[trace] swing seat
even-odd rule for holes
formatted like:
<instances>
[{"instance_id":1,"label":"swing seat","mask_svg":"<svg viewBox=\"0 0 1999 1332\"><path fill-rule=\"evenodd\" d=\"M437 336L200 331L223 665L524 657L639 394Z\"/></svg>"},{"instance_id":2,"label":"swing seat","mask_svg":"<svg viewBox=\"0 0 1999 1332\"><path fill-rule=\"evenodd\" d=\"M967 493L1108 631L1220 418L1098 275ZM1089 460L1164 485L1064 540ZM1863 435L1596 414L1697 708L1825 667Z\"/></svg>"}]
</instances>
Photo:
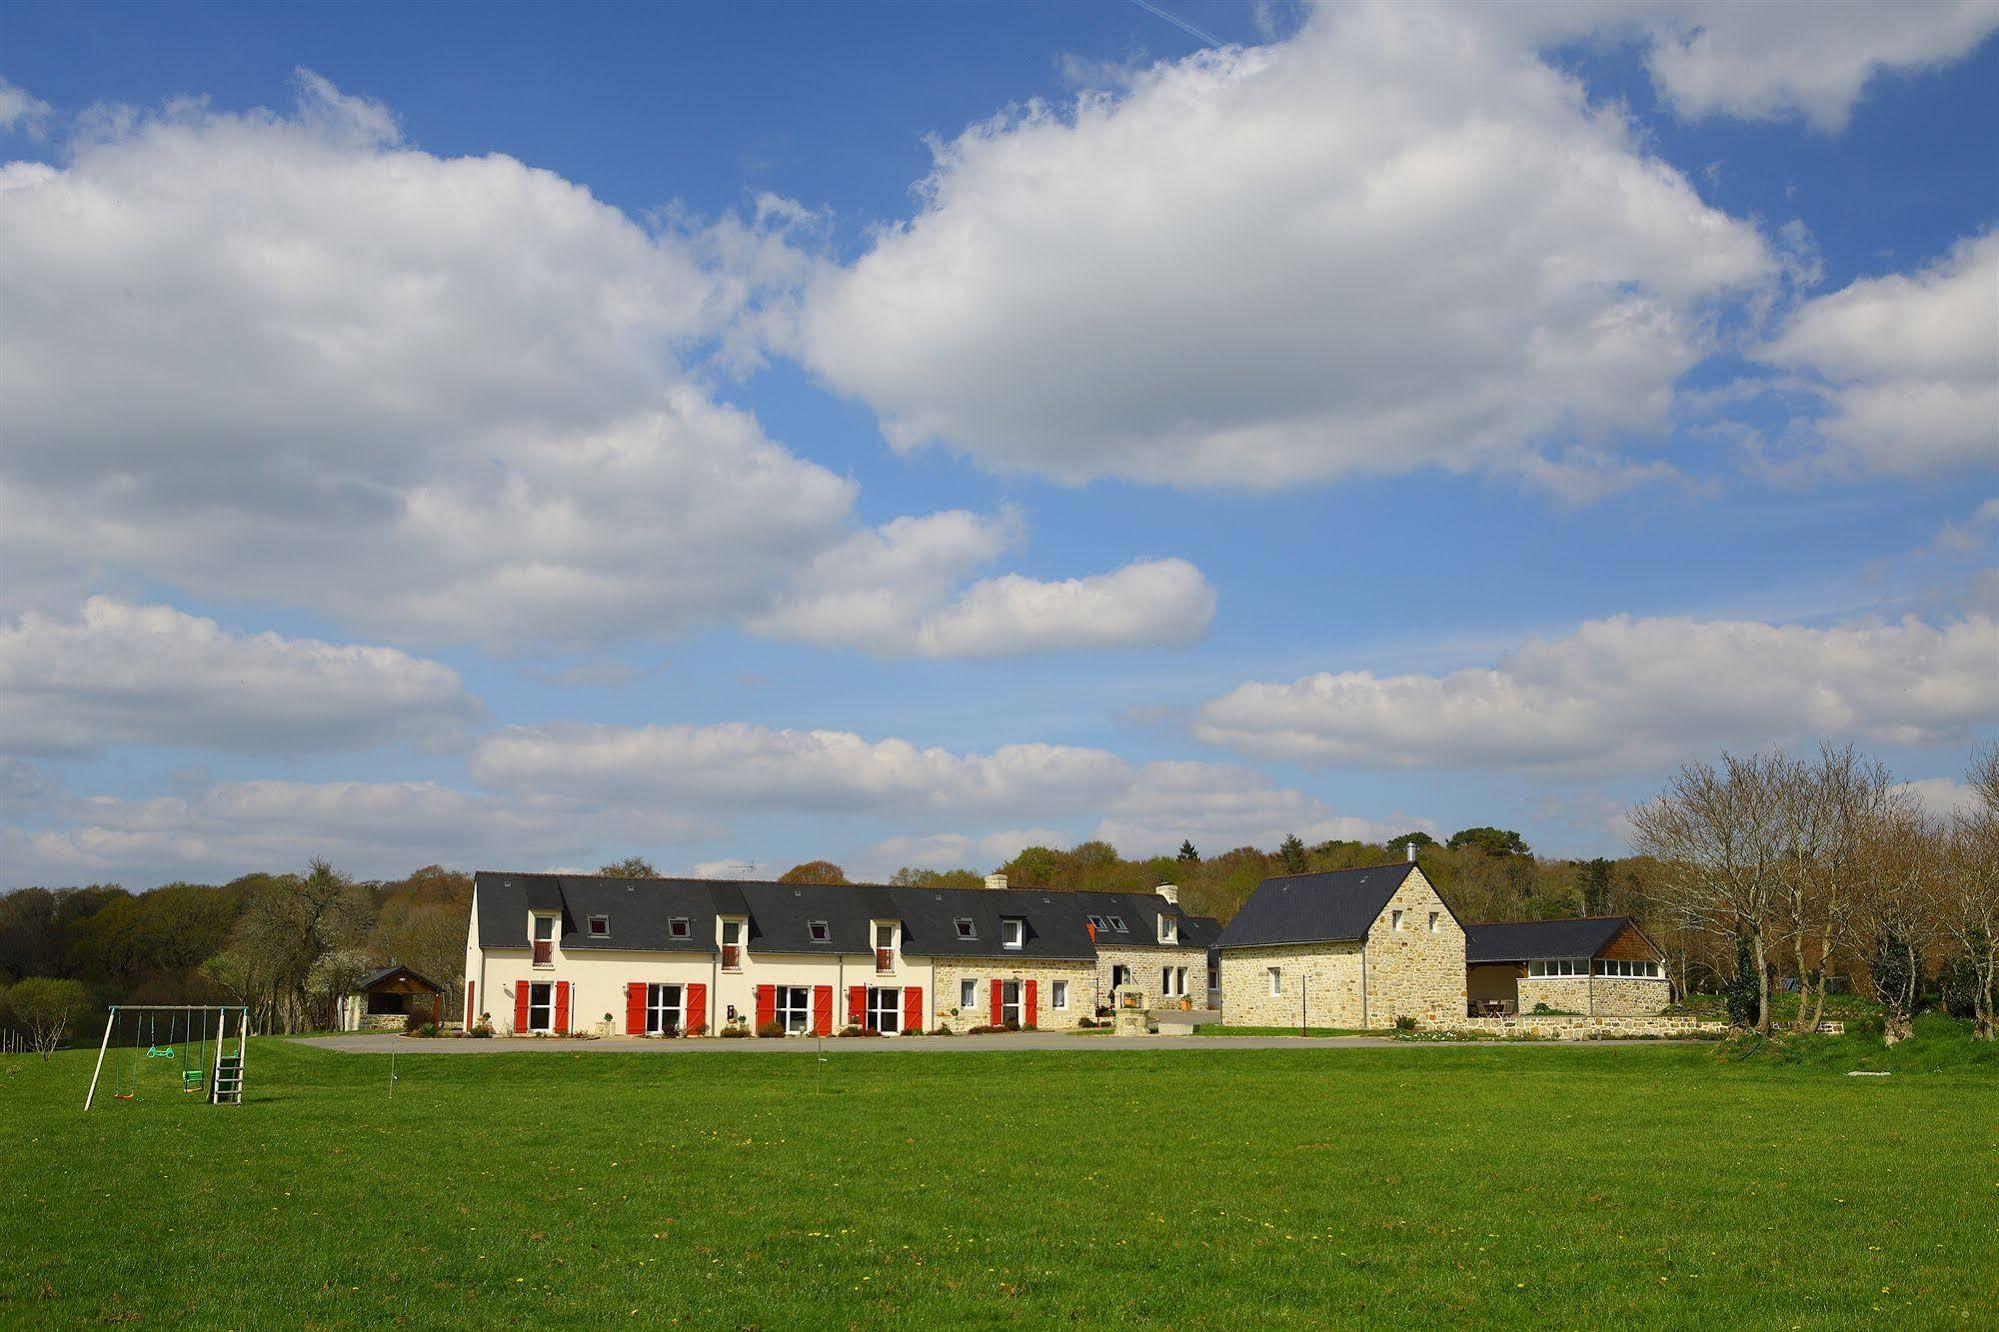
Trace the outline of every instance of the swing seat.
<instances>
[{"instance_id":1,"label":"swing seat","mask_svg":"<svg viewBox=\"0 0 1999 1332\"><path fill-rule=\"evenodd\" d=\"M183 1090L193 1091L199 1090L204 1080L204 1072L199 1069L183 1069L182 1075Z\"/></svg>"},{"instance_id":2,"label":"swing seat","mask_svg":"<svg viewBox=\"0 0 1999 1332\"><path fill-rule=\"evenodd\" d=\"M174 1048L170 1046L163 1047L153 1046L148 1049L147 1058L174 1058L178 1057Z\"/></svg>"}]
</instances>

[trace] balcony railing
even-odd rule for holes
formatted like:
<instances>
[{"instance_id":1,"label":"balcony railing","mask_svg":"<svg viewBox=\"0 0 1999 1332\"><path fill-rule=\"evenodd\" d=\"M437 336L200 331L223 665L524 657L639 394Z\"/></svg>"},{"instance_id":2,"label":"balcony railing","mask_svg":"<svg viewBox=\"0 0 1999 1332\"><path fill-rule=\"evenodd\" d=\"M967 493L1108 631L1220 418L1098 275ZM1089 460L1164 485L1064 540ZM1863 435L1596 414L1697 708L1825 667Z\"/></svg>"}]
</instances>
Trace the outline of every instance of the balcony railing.
<instances>
[{"instance_id":1,"label":"balcony railing","mask_svg":"<svg viewBox=\"0 0 1999 1332\"><path fill-rule=\"evenodd\" d=\"M553 963L553 942L548 940L537 940L532 942L532 957L533 965L537 967L551 967Z\"/></svg>"},{"instance_id":2,"label":"balcony railing","mask_svg":"<svg viewBox=\"0 0 1999 1332\"><path fill-rule=\"evenodd\" d=\"M741 949L739 945L723 944L721 966L726 970L741 970Z\"/></svg>"},{"instance_id":3,"label":"balcony railing","mask_svg":"<svg viewBox=\"0 0 1999 1332\"><path fill-rule=\"evenodd\" d=\"M875 953L877 974L886 974L894 971L894 950L887 948L876 948Z\"/></svg>"}]
</instances>

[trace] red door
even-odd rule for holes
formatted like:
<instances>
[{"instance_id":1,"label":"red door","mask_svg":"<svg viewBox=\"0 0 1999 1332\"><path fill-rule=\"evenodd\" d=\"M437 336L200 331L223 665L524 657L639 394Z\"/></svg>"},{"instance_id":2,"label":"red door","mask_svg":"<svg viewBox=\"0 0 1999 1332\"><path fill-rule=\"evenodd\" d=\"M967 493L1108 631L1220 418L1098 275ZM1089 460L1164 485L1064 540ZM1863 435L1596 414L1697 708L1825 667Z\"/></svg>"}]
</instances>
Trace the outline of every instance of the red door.
<instances>
[{"instance_id":1,"label":"red door","mask_svg":"<svg viewBox=\"0 0 1999 1332\"><path fill-rule=\"evenodd\" d=\"M703 984L690 984L685 990L685 1033L689 1035L700 1035L707 1022L706 1009L707 986Z\"/></svg>"},{"instance_id":2,"label":"red door","mask_svg":"<svg viewBox=\"0 0 1999 1332\"><path fill-rule=\"evenodd\" d=\"M1032 1029L1037 1026L1038 1016L1037 990L1038 981L1030 979L1024 982L1023 1018L1022 1027Z\"/></svg>"},{"instance_id":3,"label":"red door","mask_svg":"<svg viewBox=\"0 0 1999 1332\"><path fill-rule=\"evenodd\" d=\"M627 985L626 1034L631 1035L643 1035L645 1031L647 988L645 983L634 982Z\"/></svg>"},{"instance_id":4,"label":"red door","mask_svg":"<svg viewBox=\"0 0 1999 1332\"><path fill-rule=\"evenodd\" d=\"M921 987L910 986L904 988L903 999L903 1028L905 1032L919 1032L923 1030L923 1008Z\"/></svg>"},{"instance_id":5,"label":"red door","mask_svg":"<svg viewBox=\"0 0 1999 1332\"><path fill-rule=\"evenodd\" d=\"M569 1034L570 1002L571 982L556 982L554 1028L557 1034Z\"/></svg>"},{"instance_id":6,"label":"red door","mask_svg":"<svg viewBox=\"0 0 1999 1332\"><path fill-rule=\"evenodd\" d=\"M990 1025L999 1026L1003 1023L1003 1000L1004 982L996 979L991 982L990 989Z\"/></svg>"},{"instance_id":7,"label":"red door","mask_svg":"<svg viewBox=\"0 0 1999 1332\"><path fill-rule=\"evenodd\" d=\"M813 998L813 1034L817 1036L831 1035L833 1009L833 986L822 985L814 987Z\"/></svg>"},{"instance_id":8,"label":"red door","mask_svg":"<svg viewBox=\"0 0 1999 1332\"><path fill-rule=\"evenodd\" d=\"M775 1021L775 987L771 985L758 985L755 991L756 1024L759 1029Z\"/></svg>"},{"instance_id":9,"label":"red door","mask_svg":"<svg viewBox=\"0 0 1999 1332\"><path fill-rule=\"evenodd\" d=\"M521 1034L527 1031L529 1019L529 1004L530 984L529 980L521 980L517 982L515 994L515 1009L513 1029L515 1034Z\"/></svg>"},{"instance_id":10,"label":"red door","mask_svg":"<svg viewBox=\"0 0 1999 1332\"><path fill-rule=\"evenodd\" d=\"M848 990L848 1011L847 1015L848 1025L859 1027L866 1024L866 1004L867 992L865 986L850 986Z\"/></svg>"}]
</instances>

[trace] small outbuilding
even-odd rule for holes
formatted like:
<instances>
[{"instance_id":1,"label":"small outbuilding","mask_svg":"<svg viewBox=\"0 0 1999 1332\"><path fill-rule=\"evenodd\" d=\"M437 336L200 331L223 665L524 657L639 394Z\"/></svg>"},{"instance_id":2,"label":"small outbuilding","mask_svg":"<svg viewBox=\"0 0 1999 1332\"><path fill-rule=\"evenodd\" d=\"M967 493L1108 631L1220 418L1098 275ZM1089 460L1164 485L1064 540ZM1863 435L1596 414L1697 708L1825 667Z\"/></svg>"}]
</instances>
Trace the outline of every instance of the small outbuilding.
<instances>
[{"instance_id":1,"label":"small outbuilding","mask_svg":"<svg viewBox=\"0 0 1999 1332\"><path fill-rule=\"evenodd\" d=\"M443 995L441 987L405 966L393 964L362 978L354 992L342 997L337 1015L339 1030L400 1030L420 1024L441 1022Z\"/></svg>"},{"instance_id":2,"label":"small outbuilding","mask_svg":"<svg viewBox=\"0 0 1999 1332\"><path fill-rule=\"evenodd\" d=\"M1532 1013L1538 1004L1549 1010L1593 1017L1655 1016L1666 1008L1672 995L1663 953L1628 915L1483 924L1466 927L1467 1002L1470 1016L1490 1016Z\"/></svg>"}]
</instances>

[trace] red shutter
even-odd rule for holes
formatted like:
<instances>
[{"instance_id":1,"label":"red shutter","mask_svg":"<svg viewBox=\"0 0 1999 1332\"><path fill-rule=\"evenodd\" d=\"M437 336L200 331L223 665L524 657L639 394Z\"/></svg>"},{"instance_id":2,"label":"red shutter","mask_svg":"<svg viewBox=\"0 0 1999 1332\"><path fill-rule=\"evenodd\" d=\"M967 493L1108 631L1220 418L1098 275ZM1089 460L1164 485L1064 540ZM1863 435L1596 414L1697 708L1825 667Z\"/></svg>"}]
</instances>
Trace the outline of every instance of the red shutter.
<instances>
[{"instance_id":1,"label":"red shutter","mask_svg":"<svg viewBox=\"0 0 1999 1332\"><path fill-rule=\"evenodd\" d=\"M990 1024L996 1026L1002 1025L1003 1019L1003 981L996 979L991 982L990 991Z\"/></svg>"},{"instance_id":2,"label":"red shutter","mask_svg":"<svg viewBox=\"0 0 1999 1332\"><path fill-rule=\"evenodd\" d=\"M466 1009L465 1028L468 1033L474 1026L476 1021L475 988L475 983L469 980L466 984Z\"/></svg>"},{"instance_id":3,"label":"red shutter","mask_svg":"<svg viewBox=\"0 0 1999 1332\"><path fill-rule=\"evenodd\" d=\"M554 1028L557 1033L567 1035L569 1031L571 983L564 981L556 982L554 1024Z\"/></svg>"},{"instance_id":4,"label":"red shutter","mask_svg":"<svg viewBox=\"0 0 1999 1332\"><path fill-rule=\"evenodd\" d=\"M814 986L813 999L813 1034L819 1036L831 1035L833 1011L833 986Z\"/></svg>"},{"instance_id":5,"label":"red shutter","mask_svg":"<svg viewBox=\"0 0 1999 1332\"><path fill-rule=\"evenodd\" d=\"M707 988L706 984L690 984L685 989L685 1033L696 1034L707 1022L706 1010Z\"/></svg>"},{"instance_id":6,"label":"red shutter","mask_svg":"<svg viewBox=\"0 0 1999 1332\"><path fill-rule=\"evenodd\" d=\"M1024 1009L1022 1026L1030 1029L1037 1026L1038 1016L1037 990L1038 981L1030 979L1024 982Z\"/></svg>"},{"instance_id":7,"label":"red shutter","mask_svg":"<svg viewBox=\"0 0 1999 1332\"><path fill-rule=\"evenodd\" d=\"M912 986L904 988L903 1001L903 1027L906 1032L923 1030L923 992L920 987Z\"/></svg>"},{"instance_id":8,"label":"red shutter","mask_svg":"<svg viewBox=\"0 0 1999 1332\"><path fill-rule=\"evenodd\" d=\"M634 982L627 985L626 1034L635 1036L645 1034L647 990L646 983Z\"/></svg>"},{"instance_id":9,"label":"red shutter","mask_svg":"<svg viewBox=\"0 0 1999 1332\"><path fill-rule=\"evenodd\" d=\"M867 992L865 986L850 986L848 990L848 1025L861 1026L866 1022L866 1006Z\"/></svg>"},{"instance_id":10,"label":"red shutter","mask_svg":"<svg viewBox=\"0 0 1999 1332\"><path fill-rule=\"evenodd\" d=\"M756 986L755 993L756 1023L759 1029L768 1023L775 1022L775 986L769 984Z\"/></svg>"},{"instance_id":11,"label":"red shutter","mask_svg":"<svg viewBox=\"0 0 1999 1332\"><path fill-rule=\"evenodd\" d=\"M523 1033L528 1029L530 984L528 980L517 981L515 996L515 1014L513 1028L515 1034Z\"/></svg>"}]
</instances>

